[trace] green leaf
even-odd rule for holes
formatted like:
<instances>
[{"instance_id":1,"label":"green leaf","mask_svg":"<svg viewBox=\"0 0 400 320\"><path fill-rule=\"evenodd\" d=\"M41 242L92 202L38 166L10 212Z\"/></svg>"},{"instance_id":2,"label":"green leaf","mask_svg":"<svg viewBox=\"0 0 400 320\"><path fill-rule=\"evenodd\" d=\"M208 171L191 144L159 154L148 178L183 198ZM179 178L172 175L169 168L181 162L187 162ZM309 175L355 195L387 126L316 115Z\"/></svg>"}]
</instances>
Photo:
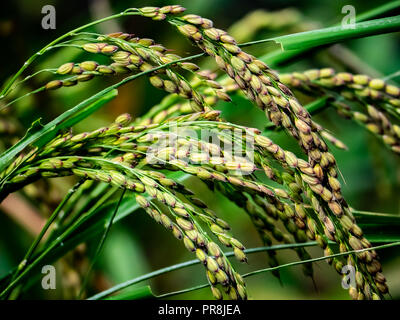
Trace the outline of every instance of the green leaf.
<instances>
[{"instance_id":1,"label":"green leaf","mask_svg":"<svg viewBox=\"0 0 400 320\"><path fill-rule=\"evenodd\" d=\"M103 248L105 242L109 233L114 220L119 208L124 195L127 189L123 189L123 190L116 206L111 217L110 218L99 242L97 246L96 251L94 255L91 260L91 262L84 278L81 287L79 295L78 293L78 298L80 297L83 292L85 288L91 272L94 266L98 259Z\"/></svg>"},{"instance_id":2,"label":"green leaf","mask_svg":"<svg viewBox=\"0 0 400 320\"><path fill-rule=\"evenodd\" d=\"M353 210L354 215L357 221L357 222L364 232L369 241L374 242L387 242L400 241L400 216L395 215L378 213L368 212Z\"/></svg>"},{"instance_id":3,"label":"green leaf","mask_svg":"<svg viewBox=\"0 0 400 320\"><path fill-rule=\"evenodd\" d=\"M282 65L294 60L295 59L305 55L310 51L310 48L302 48L297 50L283 51L279 49L264 55L259 59L267 63L270 67L275 68L280 65ZM400 1L396 0L380 6L356 16L356 21L360 22L376 18L395 9L400 7Z\"/></svg>"},{"instance_id":4,"label":"green leaf","mask_svg":"<svg viewBox=\"0 0 400 320\"><path fill-rule=\"evenodd\" d=\"M41 123L41 118L40 118L36 120L31 124L31 127L27 130L26 135L27 136L31 135L39 131L40 130L44 127Z\"/></svg>"},{"instance_id":5,"label":"green leaf","mask_svg":"<svg viewBox=\"0 0 400 320\"><path fill-rule=\"evenodd\" d=\"M271 39L273 40L281 45L284 50L291 50L312 48L324 45L341 42L347 40L398 31L400 30L400 16L395 16L386 18L372 20L355 24L354 28L343 28L343 26L337 26L321 29L281 36Z\"/></svg>"},{"instance_id":6,"label":"green leaf","mask_svg":"<svg viewBox=\"0 0 400 320\"><path fill-rule=\"evenodd\" d=\"M368 11L362 13L356 17L356 21L360 21L359 22L368 20L379 17L380 16L391 11L400 7L400 2L399 0L395 0L384 4L378 7L372 9Z\"/></svg>"},{"instance_id":7,"label":"green leaf","mask_svg":"<svg viewBox=\"0 0 400 320\"><path fill-rule=\"evenodd\" d=\"M141 286L143 287L136 288L126 292L103 299L106 300L139 300L144 299L155 298L155 296L152 292L150 286Z\"/></svg>"}]
</instances>

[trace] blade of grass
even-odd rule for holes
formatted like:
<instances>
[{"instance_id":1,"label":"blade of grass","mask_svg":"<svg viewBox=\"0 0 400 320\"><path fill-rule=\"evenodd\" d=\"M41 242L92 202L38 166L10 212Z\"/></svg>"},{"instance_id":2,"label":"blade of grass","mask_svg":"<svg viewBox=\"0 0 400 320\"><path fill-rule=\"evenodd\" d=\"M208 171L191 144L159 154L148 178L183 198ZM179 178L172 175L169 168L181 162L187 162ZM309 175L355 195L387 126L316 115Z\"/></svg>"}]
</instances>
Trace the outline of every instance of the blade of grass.
<instances>
[{"instance_id":1,"label":"blade of grass","mask_svg":"<svg viewBox=\"0 0 400 320\"><path fill-rule=\"evenodd\" d=\"M263 56L259 59L267 63L270 67L274 68L280 65L283 65L310 52L310 49L304 49L285 51L278 49ZM356 16L356 21L360 22L372 19L380 16L400 7L400 1L396 0L380 6Z\"/></svg>"},{"instance_id":2,"label":"blade of grass","mask_svg":"<svg viewBox=\"0 0 400 320\"><path fill-rule=\"evenodd\" d=\"M156 296L152 293L150 286L144 286L142 287L136 288L129 291L130 292L126 292L104 299L107 300L139 300L153 298Z\"/></svg>"},{"instance_id":3,"label":"blade of grass","mask_svg":"<svg viewBox=\"0 0 400 320\"><path fill-rule=\"evenodd\" d=\"M358 220L362 223L386 223L392 225L400 225L400 216L392 214L364 211L352 209L352 212Z\"/></svg>"},{"instance_id":4,"label":"blade of grass","mask_svg":"<svg viewBox=\"0 0 400 320\"><path fill-rule=\"evenodd\" d=\"M292 50L313 48L324 45L341 42L347 40L369 36L399 31L400 29L400 16L389 17L361 22L355 24L354 28L343 28L343 26L337 26L315 30L286 35L273 38L273 40L281 45L282 49L287 50Z\"/></svg>"},{"instance_id":5,"label":"blade of grass","mask_svg":"<svg viewBox=\"0 0 400 320\"><path fill-rule=\"evenodd\" d=\"M361 15L357 15L356 20L357 21L364 21L369 20L390 12L396 9L400 8L400 2L399 0L395 0L382 5L360 14Z\"/></svg>"},{"instance_id":6,"label":"blade of grass","mask_svg":"<svg viewBox=\"0 0 400 320\"><path fill-rule=\"evenodd\" d=\"M352 211L360 226L364 232L367 236L368 240L375 242L387 242L400 241L400 216L391 214L387 214L354 210Z\"/></svg>"},{"instance_id":7,"label":"blade of grass","mask_svg":"<svg viewBox=\"0 0 400 320\"><path fill-rule=\"evenodd\" d=\"M121 203L123 197L127 189L123 189L123 190L117 204L113 213L107 224L106 228L103 233L99 243L96 249L95 255L94 256L84 278L80 291L78 295L78 299L81 297L87 284L90 274L100 254L110 230Z\"/></svg>"},{"instance_id":8,"label":"blade of grass","mask_svg":"<svg viewBox=\"0 0 400 320\"><path fill-rule=\"evenodd\" d=\"M82 183L84 181L80 181L71 188L61 202L54 211L51 216L47 219L46 223L28 251L24 258L19 265L17 269L18 272L22 271L26 264L30 259L38 246L40 242L43 238L45 234L60 212L66 203L79 187Z\"/></svg>"},{"instance_id":9,"label":"blade of grass","mask_svg":"<svg viewBox=\"0 0 400 320\"><path fill-rule=\"evenodd\" d=\"M57 225L52 231L47 241L48 242L52 241L61 234L67 229L85 212L89 211L91 206L95 205L95 204L99 198L103 197L109 187L109 185L105 183L99 183L91 192L88 197L80 207L72 214L72 212L66 213L70 216L62 216L60 220L56 221ZM67 217L69 219L66 221ZM68 207L65 208L68 209Z\"/></svg>"},{"instance_id":10,"label":"blade of grass","mask_svg":"<svg viewBox=\"0 0 400 320\"><path fill-rule=\"evenodd\" d=\"M56 219L53 225L52 232L47 239L51 239L53 234L55 234L60 228L72 213L77 206L81 199L82 198L86 197L89 192L89 196L92 194L94 186L90 186L88 187L84 185L84 182L76 191L71 197L65 205L61 213Z\"/></svg>"}]
</instances>

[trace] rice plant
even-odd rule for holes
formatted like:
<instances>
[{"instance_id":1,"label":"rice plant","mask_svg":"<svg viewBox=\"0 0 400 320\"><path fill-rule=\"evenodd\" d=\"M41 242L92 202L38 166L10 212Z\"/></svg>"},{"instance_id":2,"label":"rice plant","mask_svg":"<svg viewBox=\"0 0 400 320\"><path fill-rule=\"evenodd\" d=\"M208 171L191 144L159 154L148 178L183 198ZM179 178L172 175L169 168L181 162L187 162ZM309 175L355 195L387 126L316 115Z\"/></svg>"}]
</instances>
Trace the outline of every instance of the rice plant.
<instances>
[{"instance_id":1,"label":"rice plant","mask_svg":"<svg viewBox=\"0 0 400 320\"><path fill-rule=\"evenodd\" d=\"M326 128L315 121L315 114L329 110L371 132L396 161L400 151L400 88L393 82L359 71L337 71L329 65L308 70L280 71L278 66L315 50L329 50L329 46L345 40L398 31L400 27L400 16L376 18L399 6L396 1L362 14L353 29L336 26L315 31L301 32L238 44L233 35L217 27L218 23L190 12L178 4L159 7L129 8L120 13L81 26L57 38L34 55L4 84L1 95L0 131L3 149L0 159L0 202L17 193L24 193L46 216L46 222L18 264L5 273L0 282L0 298L5 299L23 298L26 290L40 280L42 266L59 260L68 265L68 252L79 252L79 245L99 236L94 254L85 257L84 270L72 270L81 277L73 298L104 299L130 286L158 275L199 263L204 266L204 285L184 289L179 292L190 292L208 286L214 299L252 299L251 286L246 286L246 277L269 271L279 280L281 268L302 264L304 274L314 282L314 262L325 259L336 272L338 284L349 276L344 270L354 270L355 281L346 286L351 299L384 299L390 297L388 284L383 272L377 249L399 246L398 237L376 239L363 231L361 220L367 226L399 226L398 216L362 213L353 208L342 191L343 177L333 150L340 149L352 153L331 128ZM134 212L145 213L150 217L147 223L157 222L176 239L176 247L156 246L153 251L177 250L183 245L197 260L168 267L102 290L87 290L93 269L114 224ZM146 78L152 86L163 91L163 99L136 118L124 112L111 123L85 131L75 129L117 97L123 86L140 78ZM37 95L64 92L102 80L111 85L99 87L85 99L44 124L38 119L27 129L14 114L15 105ZM195 55L179 55L166 43L124 32L98 34L87 29L102 22L126 17L130 19L147 18L154 28L169 28L180 41L190 41ZM246 238L236 236L228 218L211 209L212 205L191 189L191 185L198 183L237 206L247 215L264 246L245 249ZM258 29L267 28L277 19L288 15L289 21L278 26L297 25L296 16L287 11L268 14L261 11L238 22L231 29L240 39L251 40ZM236 101L246 101L263 114L263 129L256 128L227 120L219 108L237 108ZM39 57L53 56L56 49L78 50L79 57L27 74ZM230 257L246 264L251 253L266 252L269 266L246 273ZM268 42L278 42L284 49L259 57L249 54L246 50ZM130 298L164 298L178 294L173 289L157 296L147 289L131 291ZM55 203L50 196L53 178L60 178L68 189ZM284 249L292 249L299 260L283 264L276 253ZM239 25L248 23L250 18L261 23L246 33ZM320 256L312 258L307 247L320 246ZM288 136L289 145L275 137ZM35 89L26 85L35 79ZM125 298L123 292L112 299Z\"/></svg>"}]
</instances>

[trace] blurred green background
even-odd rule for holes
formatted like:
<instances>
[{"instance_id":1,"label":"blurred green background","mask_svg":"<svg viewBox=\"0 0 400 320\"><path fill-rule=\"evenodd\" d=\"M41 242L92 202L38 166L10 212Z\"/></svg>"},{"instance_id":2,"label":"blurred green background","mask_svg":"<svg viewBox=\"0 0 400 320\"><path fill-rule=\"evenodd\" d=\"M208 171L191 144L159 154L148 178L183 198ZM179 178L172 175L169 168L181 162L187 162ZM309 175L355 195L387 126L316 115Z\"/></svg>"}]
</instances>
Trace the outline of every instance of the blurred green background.
<instances>
[{"instance_id":1,"label":"blurred green background","mask_svg":"<svg viewBox=\"0 0 400 320\"><path fill-rule=\"evenodd\" d=\"M168 5L168 1L149 1L99 0L95 1L5 0L0 15L0 35L2 46L0 53L0 83L4 83L24 62L27 58L52 40L75 27L131 7ZM361 128L328 110L316 115L316 121L330 129L349 147L349 152L333 150L344 178L343 191L351 206L359 210L400 214L400 161L371 135ZM113 227L95 270L95 276L89 293L165 266L194 258L172 236L143 213L138 211ZM187 8L187 12L198 14L212 19L217 27L227 29L254 10L277 11L290 7L293 23L282 27L276 19L253 34L251 39L262 39L276 35L337 24L343 17L341 10L344 5L353 5L358 13L371 9L387 1L282 0L278 1L206 0L174 1ZM348 299L348 293L340 286L340 276L324 262L314 263L316 289L310 279L303 276L300 266L282 269L282 285L270 274L258 275L247 279L250 296L256 299ZM41 117L47 122L78 102L115 81L104 77L70 88L63 88L54 92L45 92L23 99L14 106L17 117L26 129L37 118ZM350 41L343 45L350 49L358 67L371 75L383 77L400 70L400 42L398 33ZM119 114L127 111L137 117L157 103L165 94L149 85L145 78L121 87L118 98L76 127L76 130L86 130L107 124ZM154 22L138 17L129 17L98 25L90 30L102 33L122 31L153 39L183 56L197 53L198 49L182 38L167 23ZM234 233L248 248L262 245L253 227L245 214L233 204L207 189L204 185L194 182L189 187L231 224ZM7 215L0 213L0 277L19 262L33 239L24 228ZM153 292L161 293L205 282L205 277L201 266L195 266L159 277L150 282ZM223 116L233 122L263 128L264 117L241 97L234 97L234 106L222 102L218 107L223 110ZM314 53L278 69L280 71L300 71L315 67L331 66L341 70L347 70L332 56L323 51ZM381 252L384 270L393 298L400 298L400 259L398 248ZM67 61L79 61L85 58L80 51L70 48L58 50L40 59L28 71L27 75L43 68L57 67ZM23 298L68 298L60 284L55 291L43 291L39 285L33 285ZM41 7L48 4L56 7L56 30L41 29ZM265 253L249 255L249 264L238 266L241 273L267 266ZM17 95L39 87L48 79L49 75L42 74L12 94ZM267 43L248 48L251 53L261 55L277 48L275 44ZM209 290L204 289L177 298L211 298ZM281 264L298 259L293 252L285 251L278 254ZM295 144L283 134L275 134L273 139L285 146ZM95 250L98 238L81 250L90 256ZM54 182L63 193L68 189L63 179ZM315 248L308 250L315 258L323 252ZM244 29L232 29L240 36Z\"/></svg>"}]
</instances>

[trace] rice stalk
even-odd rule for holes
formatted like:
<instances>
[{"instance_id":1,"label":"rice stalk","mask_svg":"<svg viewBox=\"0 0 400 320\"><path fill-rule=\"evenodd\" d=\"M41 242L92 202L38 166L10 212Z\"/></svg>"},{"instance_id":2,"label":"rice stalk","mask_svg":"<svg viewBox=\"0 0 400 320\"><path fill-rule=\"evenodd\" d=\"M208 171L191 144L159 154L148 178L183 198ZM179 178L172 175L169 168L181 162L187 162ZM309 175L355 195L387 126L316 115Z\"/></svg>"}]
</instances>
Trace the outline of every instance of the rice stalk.
<instances>
[{"instance_id":1,"label":"rice stalk","mask_svg":"<svg viewBox=\"0 0 400 320\"><path fill-rule=\"evenodd\" d=\"M213 295L218 299L223 297L220 287L231 299L247 299L247 292L243 279L234 269L217 243L232 247L237 259L245 263L244 245L232 235L228 224L194 197L191 191L159 171L181 171L198 178L233 201L247 212L265 242L270 245L271 237L282 243L302 242L315 239L327 257L335 253L330 240L339 245L340 253L348 252L347 261L334 257L328 260L340 274L344 263L353 265L357 272L357 286L348 291L354 299L383 297L388 289L375 251L349 252L372 247L355 220L347 203L342 194L334 157L326 145L325 140L344 148L342 143L314 121L288 87L310 91L317 88L322 95L335 90L345 98L359 102L367 101L365 113L352 111L342 103L331 103L341 112L364 124L369 130L379 135L393 151L398 152L399 126L390 123L387 113L393 114L398 111L398 88L381 81L325 69L281 77L264 63L243 51L228 33L214 27L212 21L193 14L177 16L185 10L180 6L176 6L133 8L126 11L156 20L166 20L208 55L214 58L218 67L230 77L230 81L216 82L216 73L199 69L196 64L178 61L181 57L168 53L167 49L151 40L124 33L95 36L82 32L83 38L58 45L76 47L93 55L93 61L68 62L57 68L57 74L68 78L49 81L44 88L48 90L71 86L99 77L152 71L148 74L151 85L170 94L140 119L133 119L127 114L120 115L111 125L92 131L75 134L71 131L61 132L43 147L35 147L19 155L0 175L3 182L0 199L42 178L73 176L89 181L102 182L132 192L138 203L151 218L172 232L204 264ZM231 101L228 92L239 91L263 110L276 128L284 129L297 140L307 160L280 146L257 130L229 123L221 119L213 107L220 100ZM212 142L189 136L181 131L173 131L173 127L211 133L217 139ZM109 57L109 64L101 65L94 61L97 54ZM303 248L296 248L300 260L309 260L309 255ZM262 172L272 183L262 183L255 174ZM270 262L273 267L278 265L274 252L270 251ZM305 274L312 276L311 264L305 264ZM248 138L253 142L253 150L248 151ZM193 76L190 81L181 74L187 72ZM234 156L230 155L231 149L238 149ZM277 223L282 223L286 230L281 230ZM249 158L252 151L255 159ZM85 43L77 45L78 40Z\"/></svg>"}]
</instances>

